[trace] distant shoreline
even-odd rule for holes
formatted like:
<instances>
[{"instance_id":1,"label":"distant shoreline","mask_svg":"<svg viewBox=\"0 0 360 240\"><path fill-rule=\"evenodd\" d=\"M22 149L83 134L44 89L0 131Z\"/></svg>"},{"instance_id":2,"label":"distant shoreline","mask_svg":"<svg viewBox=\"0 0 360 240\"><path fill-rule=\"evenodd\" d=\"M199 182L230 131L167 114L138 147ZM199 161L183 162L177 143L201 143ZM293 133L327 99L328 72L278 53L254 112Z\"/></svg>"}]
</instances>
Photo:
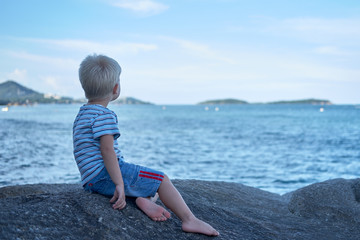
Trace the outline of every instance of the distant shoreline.
<instances>
[{"instance_id":1,"label":"distant shoreline","mask_svg":"<svg viewBox=\"0 0 360 240\"><path fill-rule=\"evenodd\" d=\"M9 80L0 84L0 106L15 106L22 105L29 106L39 104L77 104L86 103L86 99L76 99L69 97L65 97L54 94L43 94L26 87L12 80ZM346 104L334 104L329 100L312 98L296 100L284 100L268 102L252 102L252 103L242 100L230 98L207 100L198 103L188 104L156 104L138 99L133 97L123 97L112 103L114 104L135 105L227 105L256 104L298 104L321 105L356 105L360 103Z\"/></svg>"},{"instance_id":2,"label":"distant shoreline","mask_svg":"<svg viewBox=\"0 0 360 240\"><path fill-rule=\"evenodd\" d=\"M110 103L116 105L177 105L318 105L322 106L337 105L359 105L357 104L335 104L328 100L307 99L301 100L280 101L270 102L256 102L252 103L241 100L226 100L228 99L210 100L192 104L155 104L150 102L146 102L132 97L125 97L118 100ZM62 105L73 104L83 104L87 102L85 99L76 99L78 100L71 99L66 101L42 102L43 101L36 102L38 101L19 101L3 102L5 101L0 102L0 106L6 106L10 107L15 106L31 106L41 104L58 104Z\"/></svg>"},{"instance_id":3,"label":"distant shoreline","mask_svg":"<svg viewBox=\"0 0 360 240\"><path fill-rule=\"evenodd\" d=\"M318 104L307 104L295 103L291 104L281 103L277 104L267 103L259 103L237 104L126 104L110 103L109 107L114 106L122 106L120 105L127 106L164 106L162 107L169 106L202 106L207 107L216 106L220 107L221 106L253 106L257 105L270 106L287 106L285 105L292 106L317 106L321 107L340 106L355 106L355 107L360 109L360 104L349 103L339 104L324 105ZM65 105L81 105L87 103L85 102L74 102L70 103L45 103L23 104L13 104L15 105L9 104L0 104L0 112L2 108L7 108L9 109L13 107L34 107L40 105L60 105L58 106Z\"/></svg>"},{"instance_id":4,"label":"distant shoreline","mask_svg":"<svg viewBox=\"0 0 360 240\"><path fill-rule=\"evenodd\" d=\"M319 105L333 105L332 101L321 99L315 99L311 98L311 99L291 100L262 103L250 103L246 101L242 100L234 99L224 99L208 100L203 102L197 103L200 105L220 105L247 104L300 104Z\"/></svg>"}]
</instances>

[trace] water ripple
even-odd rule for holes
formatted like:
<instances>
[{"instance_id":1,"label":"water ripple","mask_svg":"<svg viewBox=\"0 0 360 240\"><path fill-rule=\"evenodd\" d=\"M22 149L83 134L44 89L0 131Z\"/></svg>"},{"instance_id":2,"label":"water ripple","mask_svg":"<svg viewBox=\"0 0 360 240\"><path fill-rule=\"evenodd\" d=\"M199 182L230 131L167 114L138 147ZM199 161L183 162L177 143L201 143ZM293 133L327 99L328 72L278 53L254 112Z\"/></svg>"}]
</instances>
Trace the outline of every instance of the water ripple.
<instances>
[{"instance_id":1,"label":"water ripple","mask_svg":"<svg viewBox=\"0 0 360 240\"><path fill-rule=\"evenodd\" d=\"M237 182L279 193L291 191L311 183L339 177L350 178L357 177L360 170L360 111L352 106L327 106L323 113L319 112L318 106L299 105L295 106L279 105L222 106L220 111L205 111L203 106L167 106L165 111L159 106L114 106L111 107L118 115L121 134L119 142L126 160L164 171L172 178L188 178ZM16 184L47 182L51 183L68 182L79 182L80 178L72 153L72 123L80 105L40 105L36 107L14 107L8 112L0 114L0 186Z\"/></svg>"}]
</instances>

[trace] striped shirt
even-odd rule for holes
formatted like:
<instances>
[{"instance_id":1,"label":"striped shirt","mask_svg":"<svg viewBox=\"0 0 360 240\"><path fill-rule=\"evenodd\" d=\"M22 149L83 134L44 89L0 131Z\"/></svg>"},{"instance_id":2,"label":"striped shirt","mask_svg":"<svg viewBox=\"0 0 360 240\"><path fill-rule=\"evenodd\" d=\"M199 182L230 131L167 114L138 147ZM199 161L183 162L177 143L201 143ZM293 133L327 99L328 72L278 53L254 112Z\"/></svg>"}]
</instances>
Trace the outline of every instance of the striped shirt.
<instances>
[{"instance_id":1,"label":"striped shirt","mask_svg":"<svg viewBox=\"0 0 360 240\"><path fill-rule=\"evenodd\" d=\"M100 137L104 135L114 135L114 149L118 159L122 159L121 153L116 139L121 135L118 128L118 122L116 114L112 111L100 105L83 105L80 109L73 126L73 135L74 157L81 175L82 184L84 185L97 175L105 168L100 149Z\"/></svg>"}]
</instances>

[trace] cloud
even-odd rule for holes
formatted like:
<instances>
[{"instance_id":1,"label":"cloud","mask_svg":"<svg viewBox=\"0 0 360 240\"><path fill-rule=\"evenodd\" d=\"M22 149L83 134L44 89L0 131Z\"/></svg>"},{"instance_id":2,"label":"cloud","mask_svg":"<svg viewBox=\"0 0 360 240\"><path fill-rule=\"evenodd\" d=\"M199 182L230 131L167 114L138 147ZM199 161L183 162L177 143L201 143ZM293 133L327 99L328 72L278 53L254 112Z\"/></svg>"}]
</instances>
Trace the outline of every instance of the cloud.
<instances>
[{"instance_id":1,"label":"cloud","mask_svg":"<svg viewBox=\"0 0 360 240\"><path fill-rule=\"evenodd\" d=\"M125 9L130 10L137 13L149 15L153 15L158 14L168 9L169 8L168 6L154 1L148 0L114 0L109 3L114 6Z\"/></svg>"},{"instance_id":2,"label":"cloud","mask_svg":"<svg viewBox=\"0 0 360 240\"><path fill-rule=\"evenodd\" d=\"M7 55L11 57L30 61L31 62L39 62L44 64L48 64L56 66L58 68L73 68L74 65L78 66L78 62L79 61L67 58L52 57L34 54L29 53L22 51L23 52L11 51L7 51Z\"/></svg>"},{"instance_id":3,"label":"cloud","mask_svg":"<svg viewBox=\"0 0 360 240\"><path fill-rule=\"evenodd\" d=\"M163 36L159 38L176 44L181 47L181 48L186 50L193 55L195 55L204 59L210 59L215 60L229 64L235 64L234 60L230 58L225 56L221 53L214 50L209 47L208 45L187 40L176 38Z\"/></svg>"},{"instance_id":4,"label":"cloud","mask_svg":"<svg viewBox=\"0 0 360 240\"><path fill-rule=\"evenodd\" d=\"M338 47L334 46L323 46L315 48L314 52L319 54L328 55L344 56L348 56L352 54L351 53L340 50Z\"/></svg>"},{"instance_id":5,"label":"cloud","mask_svg":"<svg viewBox=\"0 0 360 240\"><path fill-rule=\"evenodd\" d=\"M338 35L345 36L360 36L360 30L359 26L360 22L360 19L332 19L310 18L297 18L293 19L288 19L283 22L286 27L290 29L294 30L298 32L308 32L322 34Z\"/></svg>"},{"instance_id":6,"label":"cloud","mask_svg":"<svg viewBox=\"0 0 360 240\"><path fill-rule=\"evenodd\" d=\"M24 81L27 77L27 70L25 69L17 69L17 68L12 72L7 74L6 77L9 79L20 81Z\"/></svg>"},{"instance_id":7,"label":"cloud","mask_svg":"<svg viewBox=\"0 0 360 240\"><path fill-rule=\"evenodd\" d=\"M59 86L60 81L57 78L53 76L44 76L46 77L41 77L41 79L46 85L50 87L50 89L54 90L54 92L59 92L60 87Z\"/></svg>"},{"instance_id":8,"label":"cloud","mask_svg":"<svg viewBox=\"0 0 360 240\"><path fill-rule=\"evenodd\" d=\"M22 41L30 42L40 44L43 46L46 45L57 49L62 48L60 49L74 50L78 52L80 51L88 53L92 53L94 52L106 54L126 54L128 53L135 54L142 51L150 51L158 49L157 45L151 44L136 43L126 42L104 42L102 43L91 41L75 39L43 39L27 38L23 38Z\"/></svg>"},{"instance_id":9,"label":"cloud","mask_svg":"<svg viewBox=\"0 0 360 240\"><path fill-rule=\"evenodd\" d=\"M359 45L360 37L360 19L356 18L350 19L334 19L312 18L294 18L290 19L279 20L273 19L271 20L267 19L265 24L266 24L265 30L267 33L270 32L277 34L296 37L305 40L309 42L324 43L336 43L340 42L344 44Z\"/></svg>"}]
</instances>

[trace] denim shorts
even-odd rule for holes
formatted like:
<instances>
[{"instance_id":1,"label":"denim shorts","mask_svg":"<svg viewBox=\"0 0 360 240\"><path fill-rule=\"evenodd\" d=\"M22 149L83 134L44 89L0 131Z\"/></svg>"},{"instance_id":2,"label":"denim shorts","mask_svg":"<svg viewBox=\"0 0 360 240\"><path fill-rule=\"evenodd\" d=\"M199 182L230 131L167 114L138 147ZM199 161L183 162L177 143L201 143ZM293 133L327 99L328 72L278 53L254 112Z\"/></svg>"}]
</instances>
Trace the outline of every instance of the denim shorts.
<instances>
[{"instance_id":1,"label":"denim shorts","mask_svg":"<svg viewBox=\"0 0 360 240\"><path fill-rule=\"evenodd\" d=\"M154 197L164 177L164 173L153 169L133 164L122 161L119 161L119 164L123 179L124 185L125 195L131 197ZM98 193L107 196L113 196L115 189L115 185L112 181L110 176L105 167L99 174L84 185L85 190Z\"/></svg>"}]
</instances>

